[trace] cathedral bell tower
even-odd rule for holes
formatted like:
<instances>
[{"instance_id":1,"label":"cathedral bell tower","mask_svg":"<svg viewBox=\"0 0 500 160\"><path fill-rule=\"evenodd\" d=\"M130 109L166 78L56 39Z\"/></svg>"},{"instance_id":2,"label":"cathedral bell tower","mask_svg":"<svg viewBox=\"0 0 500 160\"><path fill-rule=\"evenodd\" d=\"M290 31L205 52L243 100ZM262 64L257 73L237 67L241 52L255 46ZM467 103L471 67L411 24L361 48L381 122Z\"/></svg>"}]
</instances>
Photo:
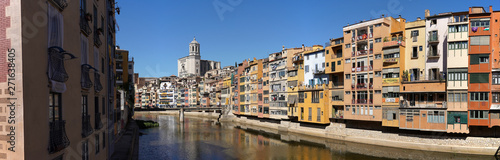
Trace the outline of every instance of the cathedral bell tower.
<instances>
[{"instance_id":1,"label":"cathedral bell tower","mask_svg":"<svg viewBox=\"0 0 500 160\"><path fill-rule=\"evenodd\" d=\"M195 37L194 37L192 42L189 45L189 55L192 56L192 55L196 56L200 56L200 44L197 42Z\"/></svg>"}]
</instances>

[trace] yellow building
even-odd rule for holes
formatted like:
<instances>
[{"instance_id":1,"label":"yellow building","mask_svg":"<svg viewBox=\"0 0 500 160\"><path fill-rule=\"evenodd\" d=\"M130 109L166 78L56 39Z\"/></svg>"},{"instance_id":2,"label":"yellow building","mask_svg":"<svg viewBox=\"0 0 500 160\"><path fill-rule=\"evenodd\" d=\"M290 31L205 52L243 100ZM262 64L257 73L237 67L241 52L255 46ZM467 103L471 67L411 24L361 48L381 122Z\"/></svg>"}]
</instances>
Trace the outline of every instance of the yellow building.
<instances>
[{"instance_id":1,"label":"yellow building","mask_svg":"<svg viewBox=\"0 0 500 160\"><path fill-rule=\"evenodd\" d=\"M313 86L299 86L298 99L299 116L298 119L301 122L317 123L322 124L326 124L330 123L329 116L329 98L328 100L329 95L328 86L325 84L320 84Z\"/></svg>"},{"instance_id":2,"label":"yellow building","mask_svg":"<svg viewBox=\"0 0 500 160\"><path fill-rule=\"evenodd\" d=\"M406 41L405 34L405 28L406 20L400 17L396 19L392 18L391 21L391 31L390 36L384 37L383 50L383 55L382 86L383 86L382 93L382 126L399 127L399 122L397 117L394 117L395 114L399 116L399 95L401 83L401 78L403 77L403 73L405 64L405 46L406 48L405 41Z\"/></svg>"},{"instance_id":3,"label":"yellow building","mask_svg":"<svg viewBox=\"0 0 500 160\"><path fill-rule=\"evenodd\" d=\"M329 75L330 82L328 86L329 91L331 96L327 97L329 100L329 109L330 109L329 113L332 113L328 116L334 121L338 121L344 118L344 67L343 48L344 41L343 37L339 38L330 40L330 46L325 47L326 52L325 61L326 64L325 73Z\"/></svg>"}]
</instances>

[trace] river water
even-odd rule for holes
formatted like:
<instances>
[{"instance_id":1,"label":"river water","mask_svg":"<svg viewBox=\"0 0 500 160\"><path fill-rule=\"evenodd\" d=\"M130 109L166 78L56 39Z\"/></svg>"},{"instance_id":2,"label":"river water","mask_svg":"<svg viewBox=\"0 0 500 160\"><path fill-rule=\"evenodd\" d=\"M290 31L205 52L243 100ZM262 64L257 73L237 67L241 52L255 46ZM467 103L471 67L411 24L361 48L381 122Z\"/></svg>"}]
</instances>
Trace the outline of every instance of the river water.
<instances>
[{"instance_id":1,"label":"river water","mask_svg":"<svg viewBox=\"0 0 500 160\"><path fill-rule=\"evenodd\" d=\"M336 159L343 160L386 159L466 159L496 160L493 156L481 156L434 152L428 152L416 150L401 149L345 142L336 140L289 133L281 133L277 131L271 130L239 124L221 124L208 119L186 117L184 123L179 123L178 117L166 115L157 116L143 115L136 115L136 119L151 120L159 122L160 126L155 128L140 130L144 134L139 139L139 159L150 160L187 159L260 159L309 159L313 160Z\"/></svg>"}]
</instances>

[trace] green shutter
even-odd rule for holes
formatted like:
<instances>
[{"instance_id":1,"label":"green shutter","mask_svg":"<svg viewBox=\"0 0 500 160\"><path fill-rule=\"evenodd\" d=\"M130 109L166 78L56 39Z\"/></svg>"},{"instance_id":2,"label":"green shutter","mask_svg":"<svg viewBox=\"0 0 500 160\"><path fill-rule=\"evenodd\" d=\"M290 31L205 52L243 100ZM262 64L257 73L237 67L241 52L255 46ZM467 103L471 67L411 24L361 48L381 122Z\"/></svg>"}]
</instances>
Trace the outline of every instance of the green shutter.
<instances>
[{"instance_id":1,"label":"green shutter","mask_svg":"<svg viewBox=\"0 0 500 160\"><path fill-rule=\"evenodd\" d=\"M489 83L489 73L470 73L470 83Z\"/></svg>"},{"instance_id":2,"label":"green shutter","mask_svg":"<svg viewBox=\"0 0 500 160\"><path fill-rule=\"evenodd\" d=\"M470 57L470 62L471 66L473 64L479 64L479 56L481 55L475 54L471 54Z\"/></svg>"},{"instance_id":3,"label":"green shutter","mask_svg":"<svg viewBox=\"0 0 500 160\"><path fill-rule=\"evenodd\" d=\"M468 116L467 112L448 112L447 118L448 120L447 119L447 124L455 124L455 117L460 117L460 124L467 124L468 122Z\"/></svg>"}]
</instances>

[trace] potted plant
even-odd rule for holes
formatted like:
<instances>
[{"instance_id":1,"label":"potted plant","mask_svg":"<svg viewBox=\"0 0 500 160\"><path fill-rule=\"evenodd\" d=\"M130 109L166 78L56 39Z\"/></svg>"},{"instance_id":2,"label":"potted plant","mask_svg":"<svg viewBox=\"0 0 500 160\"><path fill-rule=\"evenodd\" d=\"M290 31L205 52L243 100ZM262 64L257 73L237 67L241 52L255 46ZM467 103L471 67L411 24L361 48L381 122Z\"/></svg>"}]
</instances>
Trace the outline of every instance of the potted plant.
<instances>
[{"instance_id":1,"label":"potted plant","mask_svg":"<svg viewBox=\"0 0 500 160\"><path fill-rule=\"evenodd\" d=\"M85 18L87 21L91 21L92 17L93 16L89 13L87 13L85 14Z\"/></svg>"}]
</instances>

